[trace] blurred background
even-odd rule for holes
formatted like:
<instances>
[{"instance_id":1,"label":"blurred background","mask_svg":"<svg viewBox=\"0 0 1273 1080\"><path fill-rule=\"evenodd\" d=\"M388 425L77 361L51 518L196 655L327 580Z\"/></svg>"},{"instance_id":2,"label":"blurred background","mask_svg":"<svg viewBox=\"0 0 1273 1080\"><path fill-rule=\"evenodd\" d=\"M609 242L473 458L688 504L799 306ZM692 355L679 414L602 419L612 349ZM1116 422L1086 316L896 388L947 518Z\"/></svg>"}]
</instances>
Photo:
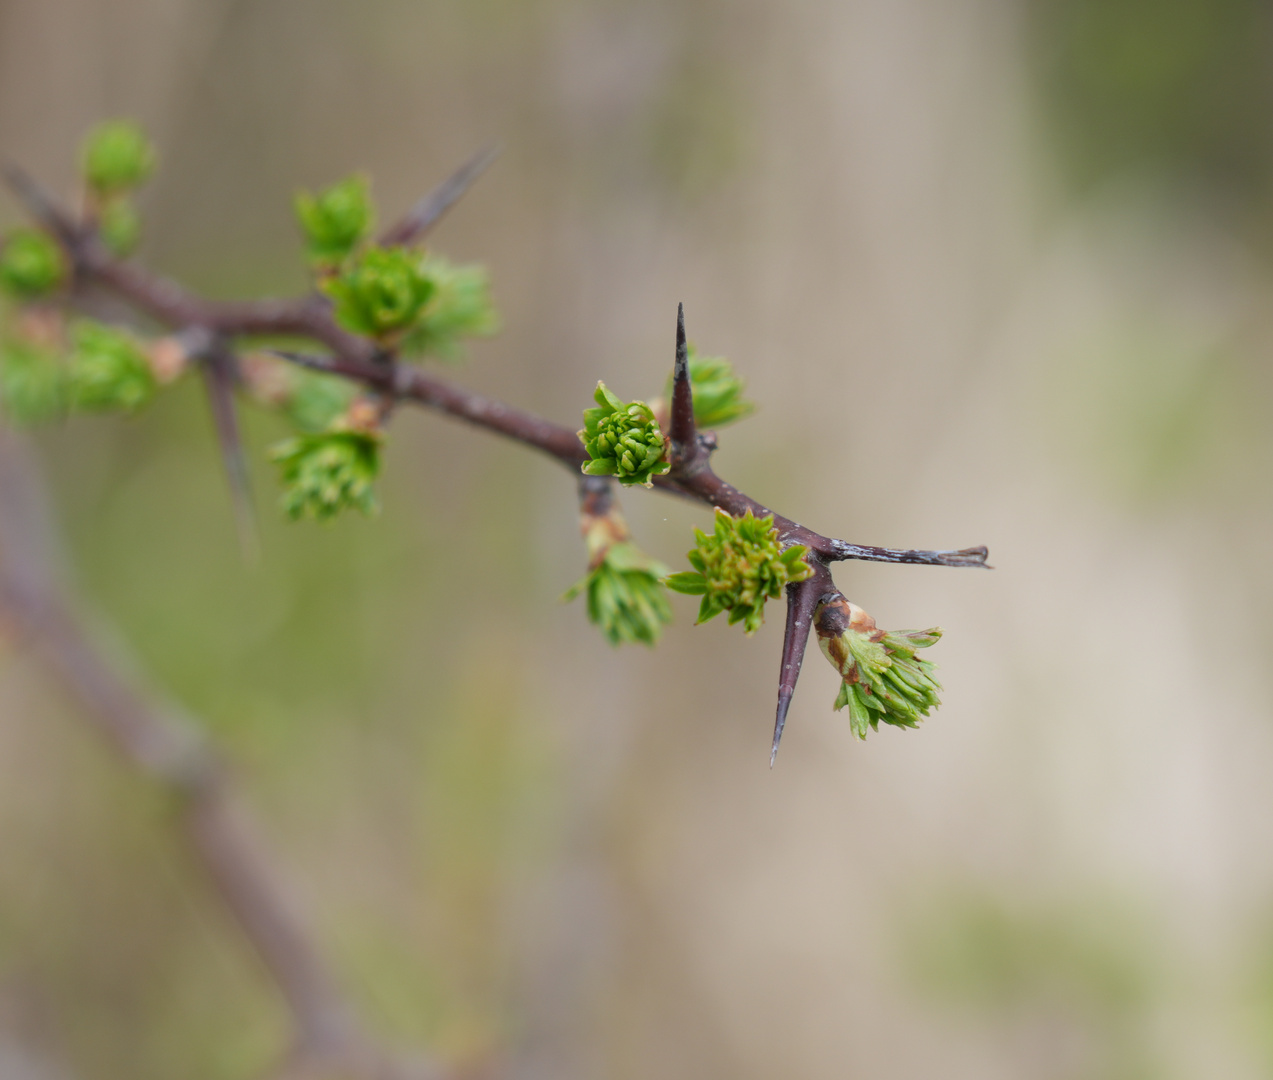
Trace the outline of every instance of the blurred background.
<instances>
[{"instance_id":1,"label":"blurred background","mask_svg":"<svg viewBox=\"0 0 1273 1080\"><path fill-rule=\"evenodd\" d=\"M826 533L866 544L939 548L988 543L995 572L843 564L837 583L888 628L940 625L945 706L921 728L851 739L830 667L810 653L776 769L767 769L782 611L752 640L720 620L696 629L685 597L660 650L612 650L560 594L584 569L573 484L549 461L437 416L405 410L394 423L379 519L285 526L264 449L283 429L273 416L245 416L265 534L262 566L243 565L204 401L188 381L135 420L76 420L35 440L81 594L162 690L196 717L235 768L243 793L367 1024L390 1041L465 1061L497 1049L516 1078L1134 1080L1273 1077L1273 721L1270 619L1273 452L1273 8L1255 0L450 0L0 0L0 152L69 192L79 137L102 117L136 116L160 144L162 168L144 196L147 262L217 296L294 292L306 284L290 196L364 168L391 217L492 139L505 153L433 236L439 251L490 267L504 332L473 347L460 381L573 425L598 377L628 398L657 394L670 367L676 301L700 350L730 356L762 408L722 437L718 470L753 496ZM21 647L0 653L0 1077L231 1080L257 1075L285 1048L288 1024L273 987L182 847L169 800L122 765ZM641 546L678 565L705 510L633 491L622 500ZM21 218L6 195L0 225Z\"/></svg>"}]
</instances>

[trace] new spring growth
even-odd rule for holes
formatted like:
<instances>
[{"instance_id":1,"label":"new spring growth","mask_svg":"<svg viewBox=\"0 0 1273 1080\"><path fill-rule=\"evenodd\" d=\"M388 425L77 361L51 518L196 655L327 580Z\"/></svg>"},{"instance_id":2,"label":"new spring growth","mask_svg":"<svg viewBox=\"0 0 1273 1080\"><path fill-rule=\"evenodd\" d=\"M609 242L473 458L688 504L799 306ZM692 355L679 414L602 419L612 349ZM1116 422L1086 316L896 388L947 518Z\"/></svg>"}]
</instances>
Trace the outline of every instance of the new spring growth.
<instances>
[{"instance_id":1,"label":"new spring growth","mask_svg":"<svg viewBox=\"0 0 1273 1080\"><path fill-rule=\"evenodd\" d=\"M699 355L691 344L688 348L688 368L691 383L695 423L699 429L717 428L751 414L755 409L754 403L743 398L744 382L735 373L730 362L724 357ZM670 376L665 393L665 400L671 401L673 384Z\"/></svg>"},{"instance_id":2,"label":"new spring growth","mask_svg":"<svg viewBox=\"0 0 1273 1080\"><path fill-rule=\"evenodd\" d=\"M66 413L67 399L65 374L60 357L65 345L61 315L42 310L26 312L0 341L0 404L6 417L19 426L35 425L59 418Z\"/></svg>"},{"instance_id":3,"label":"new spring growth","mask_svg":"<svg viewBox=\"0 0 1273 1080\"><path fill-rule=\"evenodd\" d=\"M672 614L662 579L668 572L668 568L645 554L631 542L626 524L616 509L608 506L603 513L592 513L586 508L580 520L589 558L589 572L562 595L563 602L584 593L588 620L598 626L612 645L639 642L652 646L658 642L664 625L671 621Z\"/></svg>"},{"instance_id":4,"label":"new spring growth","mask_svg":"<svg viewBox=\"0 0 1273 1080\"><path fill-rule=\"evenodd\" d=\"M431 355L453 363L464 358L460 338L492 335L499 330L499 320L491 298L487 271L480 265L454 265L440 256L428 252L423 258L422 271L433 285L433 295L417 322L401 342L401 351L408 355Z\"/></svg>"},{"instance_id":5,"label":"new spring growth","mask_svg":"<svg viewBox=\"0 0 1273 1080\"><path fill-rule=\"evenodd\" d=\"M157 381L149 360L130 333L125 331L84 319L72 327L72 348L68 376L70 404L76 409L86 411L133 411L149 401L157 390Z\"/></svg>"},{"instance_id":6,"label":"new spring growth","mask_svg":"<svg viewBox=\"0 0 1273 1080\"><path fill-rule=\"evenodd\" d=\"M320 268L333 268L345 259L374 228L375 210L370 194L368 177L354 174L315 195L302 191L295 196L294 207L303 232L310 261Z\"/></svg>"},{"instance_id":7,"label":"new spring growth","mask_svg":"<svg viewBox=\"0 0 1273 1080\"><path fill-rule=\"evenodd\" d=\"M821 603L815 611L814 623L822 652L844 679L833 707L837 710L849 707L852 732L864 740L868 729L877 730L880 722L900 727L914 727L938 705L941 686L934 677L935 667L931 662L917 658L916 650L933 645L943 633L937 628L921 631L883 632L866 612L839 595Z\"/></svg>"},{"instance_id":8,"label":"new spring growth","mask_svg":"<svg viewBox=\"0 0 1273 1080\"><path fill-rule=\"evenodd\" d=\"M667 586L681 593L703 596L697 623L707 621L724 611L729 611L729 624L743 621L746 634L753 634L762 624L765 601L779 597L785 584L805 580L814 572L804 559L808 548L797 544L781 549L772 514L758 520L749 508L743 517L735 518L717 507L714 534L708 535L696 529L697 546L687 556L695 571L675 573L666 579Z\"/></svg>"},{"instance_id":9,"label":"new spring growth","mask_svg":"<svg viewBox=\"0 0 1273 1080\"><path fill-rule=\"evenodd\" d=\"M82 173L91 191L99 198L119 195L139 186L150 176L156 161L155 150L141 129L131 121L117 120L98 125L86 138L82 152Z\"/></svg>"},{"instance_id":10,"label":"new spring growth","mask_svg":"<svg viewBox=\"0 0 1273 1080\"><path fill-rule=\"evenodd\" d=\"M435 291L435 284L424 272L420 255L400 248L378 248L372 247L347 262L338 274L325 280L320 287L333 299L335 319L345 328L389 345L415 324Z\"/></svg>"},{"instance_id":11,"label":"new spring growth","mask_svg":"<svg viewBox=\"0 0 1273 1080\"><path fill-rule=\"evenodd\" d=\"M0 288L20 301L34 300L47 295L59 287L67 276L67 263L61 247L46 233L38 229L22 228L9 233L0 244Z\"/></svg>"},{"instance_id":12,"label":"new spring growth","mask_svg":"<svg viewBox=\"0 0 1273 1080\"><path fill-rule=\"evenodd\" d=\"M626 403L610 392L603 382L599 382L594 397L598 407L585 410L583 414L585 427L577 433L590 459L581 466L585 474L597 476L614 476L622 485L641 484L647 488L652 486L652 476L668 472L670 465L666 458L666 440L649 406L641 401Z\"/></svg>"},{"instance_id":13,"label":"new spring growth","mask_svg":"<svg viewBox=\"0 0 1273 1080\"><path fill-rule=\"evenodd\" d=\"M321 432L303 432L275 445L269 455L280 467L284 491L280 501L283 511L292 520L308 517L320 522L329 522L346 509L354 508L369 516L378 512L379 507L373 484L380 470L383 435L381 427L382 413L376 398L363 397L353 400L346 411Z\"/></svg>"}]
</instances>

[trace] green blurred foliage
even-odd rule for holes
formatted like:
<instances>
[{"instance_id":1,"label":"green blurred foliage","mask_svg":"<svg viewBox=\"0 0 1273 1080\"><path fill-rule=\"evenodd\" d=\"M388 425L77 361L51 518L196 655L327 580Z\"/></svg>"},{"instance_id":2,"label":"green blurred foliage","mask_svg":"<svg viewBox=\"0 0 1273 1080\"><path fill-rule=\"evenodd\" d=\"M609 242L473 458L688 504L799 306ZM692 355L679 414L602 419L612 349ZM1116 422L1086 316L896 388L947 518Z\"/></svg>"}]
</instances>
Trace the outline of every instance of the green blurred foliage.
<instances>
[{"instance_id":1,"label":"green blurred foliage","mask_svg":"<svg viewBox=\"0 0 1273 1080\"><path fill-rule=\"evenodd\" d=\"M1168 989L1162 962L1162 949L1139 911L1113 901L1076 894L1066 902L1053 896L1044 904L1013 902L988 892L960 888L935 892L912 920L902 920L901 958L915 981L932 999L986 1026L1006 1026L1026 1033L1053 1030L1052 1042L1070 1052L1052 1057L1046 1075L1067 1080L1155 1080L1173 1075L1154 1051L1153 1013Z\"/></svg>"},{"instance_id":2,"label":"green blurred foliage","mask_svg":"<svg viewBox=\"0 0 1273 1080\"><path fill-rule=\"evenodd\" d=\"M1273 9L1261 0L1030 0L1028 7L1038 73L1063 159L1073 179L1083 188L1128 171L1165 174L1211 188L1240 208L1273 213L1273 141L1268 136L1267 118L1273 110L1273 77L1268 60L1268 42L1273 31Z\"/></svg>"}]
</instances>

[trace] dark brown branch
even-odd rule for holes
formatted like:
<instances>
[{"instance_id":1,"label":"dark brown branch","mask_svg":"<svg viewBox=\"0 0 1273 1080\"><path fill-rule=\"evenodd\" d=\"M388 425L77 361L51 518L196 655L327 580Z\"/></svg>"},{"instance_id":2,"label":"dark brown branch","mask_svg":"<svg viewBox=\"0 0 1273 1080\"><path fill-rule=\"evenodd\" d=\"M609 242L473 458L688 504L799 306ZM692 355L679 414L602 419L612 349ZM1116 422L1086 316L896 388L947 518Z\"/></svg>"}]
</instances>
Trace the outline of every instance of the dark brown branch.
<instances>
[{"instance_id":1,"label":"dark brown branch","mask_svg":"<svg viewBox=\"0 0 1273 1080\"><path fill-rule=\"evenodd\" d=\"M835 588L826 565L814 560L814 575L804 581L786 586L787 608L785 631L781 659L777 707L770 763L773 768L784 729L790 704L802 666L814 610L823 594Z\"/></svg>"},{"instance_id":2,"label":"dark brown branch","mask_svg":"<svg viewBox=\"0 0 1273 1080\"><path fill-rule=\"evenodd\" d=\"M327 358L291 352L278 354L303 366L352 379L381 394L433 408L546 453L576 471L586 456L573 430L445 382L414 366L383 361L370 341L351 334L336 324L323 297L219 304L195 296L174 283L112 258L95 236L64 213L25 174L11 169L7 174L10 184L36 217L66 244L79 274L105 284L153 318L181 331L197 326L226 337L282 335L304 336L326 345L333 354ZM807 545L817 564L850 559L963 567L987 567L985 547L948 551L901 550L858 545L822 535L767 508L718 477L710 467L711 441L696 434L682 308L678 308L677 344L670 426L670 472L653 479L659 489L718 507L737 517L751 510L758 518L772 514L781 542ZM482 154L428 197L387 236L412 238L431 223L487 163ZM786 708L780 685L778 736Z\"/></svg>"},{"instance_id":3,"label":"dark brown branch","mask_svg":"<svg viewBox=\"0 0 1273 1080\"><path fill-rule=\"evenodd\" d=\"M484 148L435 189L421 199L400 222L383 232L378 242L383 246L403 245L419 241L472 184L494 161L502 150L499 145L493 144Z\"/></svg>"},{"instance_id":4,"label":"dark brown branch","mask_svg":"<svg viewBox=\"0 0 1273 1080\"><path fill-rule=\"evenodd\" d=\"M56 545L50 518L23 451L14 437L0 429L0 611L19 628L22 639L76 700L85 719L142 775L166 785L183 800L182 821L191 849L218 895L276 984L289 1009L294 1024L294 1060L352 1069L349 1075L379 1080L440 1075L432 1065L403 1065L365 1038L354 1022L352 1012L300 918L285 899L286 891L270 861L264 856L230 790L226 771L186 718L158 701L106 653L76 612L51 561Z\"/></svg>"}]
</instances>

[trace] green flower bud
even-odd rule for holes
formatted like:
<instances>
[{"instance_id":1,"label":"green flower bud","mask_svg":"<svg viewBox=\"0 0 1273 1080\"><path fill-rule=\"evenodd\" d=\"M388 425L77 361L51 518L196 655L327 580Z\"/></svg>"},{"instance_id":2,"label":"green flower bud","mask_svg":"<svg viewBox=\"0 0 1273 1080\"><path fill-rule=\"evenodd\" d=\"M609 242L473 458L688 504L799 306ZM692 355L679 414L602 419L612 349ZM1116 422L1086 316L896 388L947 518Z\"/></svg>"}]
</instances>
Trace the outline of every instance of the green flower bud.
<instances>
[{"instance_id":1,"label":"green flower bud","mask_svg":"<svg viewBox=\"0 0 1273 1080\"><path fill-rule=\"evenodd\" d=\"M381 436L371 431L339 430L298 435L273 446L270 457L280 465L285 490L281 502L284 513L293 520L306 516L322 522L331 520L343 510L353 506L369 516L379 510L373 486L380 467Z\"/></svg>"},{"instance_id":2,"label":"green flower bud","mask_svg":"<svg viewBox=\"0 0 1273 1080\"><path fill-rule=\"evenodd\" d=\"M625 540L611 543L588 573L563 594L562 600L569 600L585 592L588 619L600 628L612 645L637 642L653 645L658 642L664 625L671 621L672 613L662 581L668 568L646 555L630 542Z\"/></svg>"},{"instance_id":3,"label":"green flower bud","mask_svg":"<svg viewBox=\"0 0 1273 1080\"><path fill-rule=\"evenodd\" d=\"M137 187L149 177L155 165L156 155L153 147L143 132L135 123L124 119L99 124L86 138L82 152L82 171L88 185L99 196L109 196Z\"/></svg>"},{"instance_id":4,"label":"green flower bud","mask_svg":"<svg viewBox=\"0 0 1273 1080\"><path fill-rule=\"evenodd\" d=\"M62 417L65 413L67 401L67 382L57 351L48 346L20 338L10 338L0 344L0 405L10 420L19 426L30 426Z\"/></svg>"},{"instance_id":5,"label":"green flower bud","mask_svg":"<svg viewBox=\"0 0 1273 1080\"><path fill-rule=\"evenodd\" d=\"M423 273L433 283L434 292L417 325L402 341L402 352L411 355L433 355L448 361L457 361L463 357L461 339L465 337L488 336L498 331L499 321L490 296L488 276L484 268L476 265L454 266L440 256L426 254L423 261Z\"/></svg>"},{"instance_id":6,"label":"green flower bud","mask_svg":"<svg viewBox=\"0 0 1273 1080\"><path fill-rule=\"evenodd\" d=\"M696 571L673 574L666 579L667 586L680 593L703 596L697 623L706 622L723 611L729 611L729 624L743 621L746 634L752 634L762 625L764 605L768 599L779 597L785 584L805 580L814 572L805 559L808 547L796 544L781 549L772 514L758 520L749 508L743 517L735 518L717 507L714 533L709 536L696 529L697 546L687 556Z\"/></svg>"},{"instance_id":7,"label":"green flower bud","mask_svg":"<svg viewBox=\"0 0 1273 1080\"><path fill-rule=\"evenodd\" d=\"M650 408L643 402L624 403L607 388L603 382L599 382L594 395L598 407L585 410L583 414L585 426L578 434L590 459L582 465L582 472L591 475L615 476L624 485L641 484L648 488L652 486L652 476L668 472L670 464L666 459L666 441Z\"/></svg>"},{"instance_id":8,"label":"green flower bud","mask_svg":"<svg viewBox=\"0 0 1273 1080\"><path fill-rule=\"evenodd\" d=\"M931 662L916 658L916 650L933 645L941 636L942 630L883 632L869 614L841 597L821 603L815 612L814 622L823 653L844 679L833 708L849 707L851 728L855 735L864 740L868 729L877 730L880 722L900 727L914 727L940 704L938 693L942 688L934 677L935 667Z\"/></svg>"},{"instance_id":9,"label":"green flower bud","mask_svg":"<svg viewBox=\"0 0 1273 1080\"><path fill-rule=\"evenodd\" d=\"M370 196L368 178L362 175L355 175L339 182L316 195L302 191L296 195L294 204L305 238L311 262L321 266L333 266L341 262L374 229L375 209Z\"/></svg>"},{"instance_id":10,"label":"green flower bud","mask_svg":"<svg viewBox=\"0 0 1273 1080\"><path fill-rule=\"evenodd\" d=\"M43 231L35 229L17 229L4 238L0 250L0 287L20 300L36 299L53 291L63 282L67 273L67 264L62 249L53 238Z\"/></svg>"},{"instance_id":11,"label":"green flower bud","mask_svg":"<svg viewBox=\"0 0 1273 1080\"><path fill-rule=\"evenodd\" d=\"M413 326L436 289L433 281L424 274L420 255L398 248L371 248L347 264L339 275L325 280L320 287L334 300L336 321L350 331L388 342Z\"/></svg>"},{"instance_id":12,"label":"green flower bud","mask_svg":"<svg viewBox=\"0 0 1273 1080\"><path fill-rule=\"evenodd\" d=\"M108 200L99 210L97 227L100 239L107 249L117 257L124 258L135 250L140 239L141 231L141 219L133 203L124 196Z\"/></svg>"},{"instance_id":13,"label":"green flower bud","mask_svg":"<svg viewBox=\"0 0 1273 1080\"><path fill-rule=\"evenodd\" d=\"M723 357L698 355L693 345L688 347L688 367L691 383L696 427L701 429L716 428L749 415L756 409L754 403L743 398L744 382L736 376L729 361ZM665 396L666 400L671 401L673 389L672 377L669 376Z\"/></svg>"},{"instance_id":14,"label":"green flower bud","mask_svg":"<svg viewBox=\"0 0 1273 1080\"><path fill-rule=\"evenodd\" d=\"M73 326L69 389L70 402L75 409L86 411L133 411L151 400L157 388L157 381L147 358L131 335L124 331L91 321L82 321Z\"/></svg>"}]
</instances>

